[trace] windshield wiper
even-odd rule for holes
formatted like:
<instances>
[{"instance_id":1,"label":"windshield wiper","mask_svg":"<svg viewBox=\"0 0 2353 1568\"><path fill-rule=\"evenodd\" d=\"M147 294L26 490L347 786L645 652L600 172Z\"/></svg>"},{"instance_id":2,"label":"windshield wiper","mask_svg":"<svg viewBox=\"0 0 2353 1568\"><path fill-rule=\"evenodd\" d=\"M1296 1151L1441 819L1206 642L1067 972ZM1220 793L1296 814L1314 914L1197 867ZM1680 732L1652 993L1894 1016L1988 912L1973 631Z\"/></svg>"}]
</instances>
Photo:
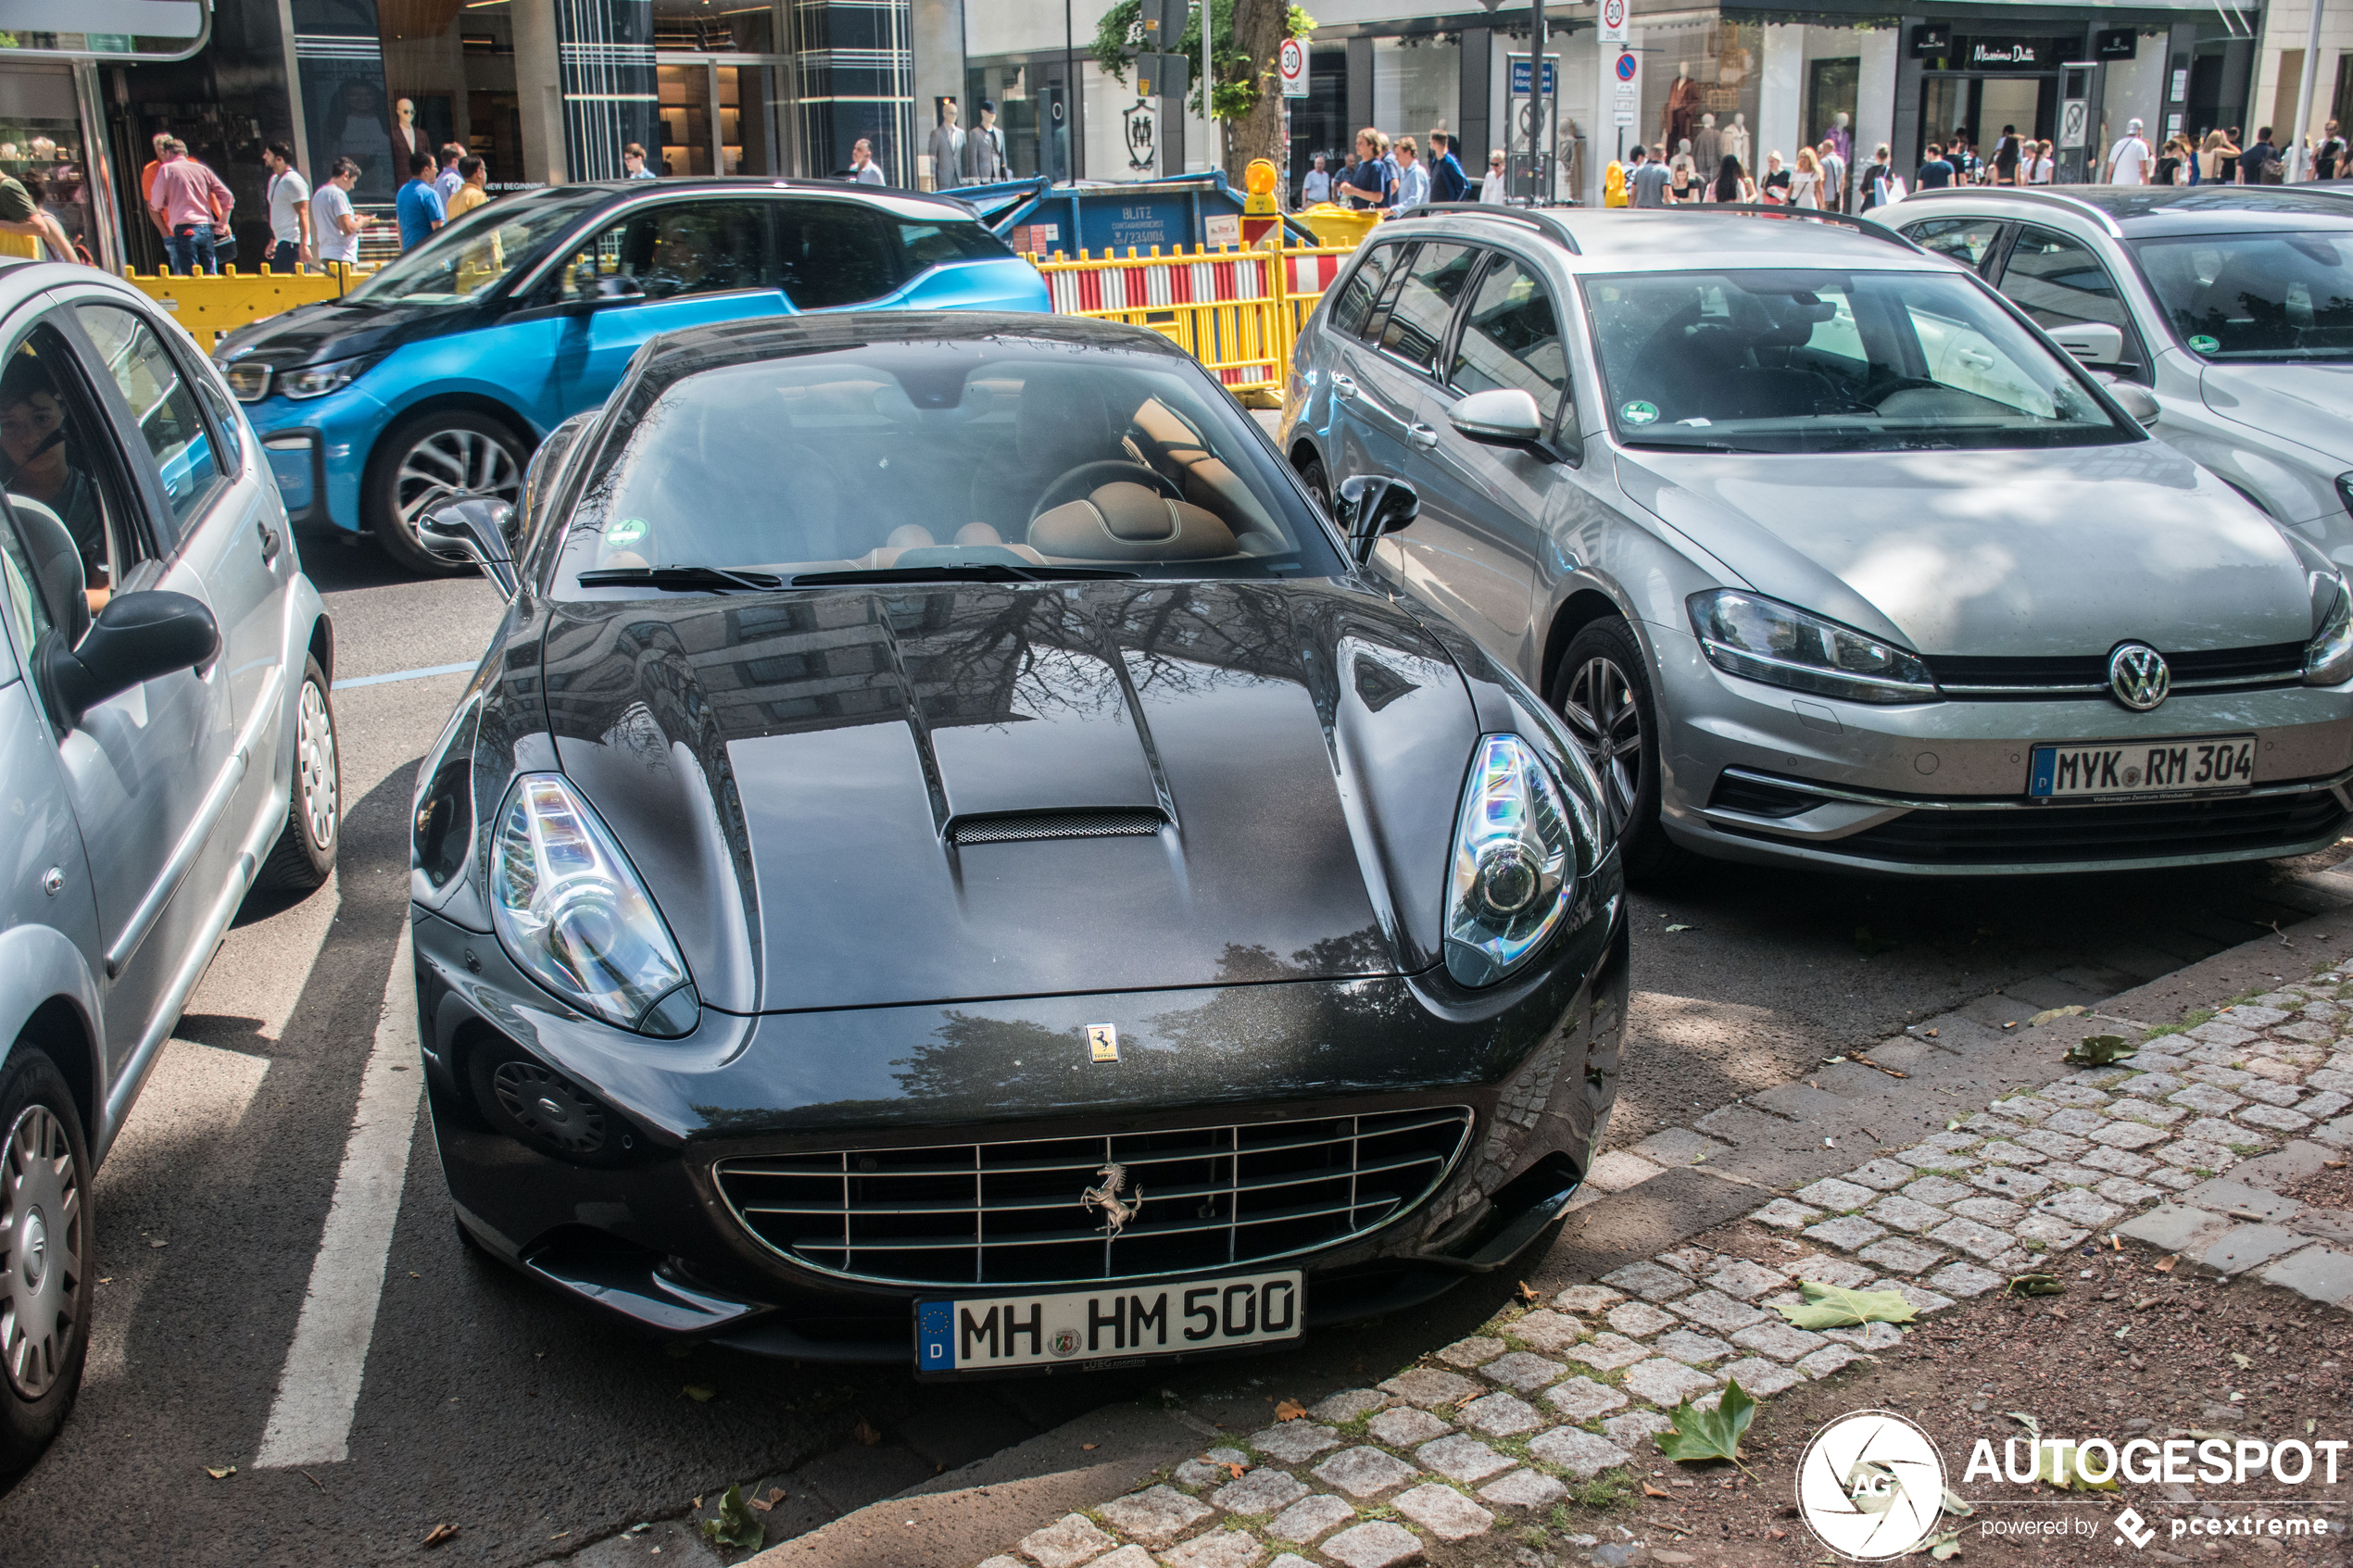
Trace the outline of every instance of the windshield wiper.
<instances>
[{"instance_id":1,"label":"windshield wiper","mask_svg":"<svg viewBox=\"0 0 2353 1568\"><path fill-rule=\"evenodd\" d=\"M640 586L667 591L723 590L731 589L763 591L783 587L784 579L773 573L695 565L665 565L661 566L600 569L579 573L576 580L582 587Z\"/></svg>"},{"instance_id":2,"label":"windshield wiper","mask_svg":"<svg viewBox=\"0 0 2353 1568\"><path fill-rule=\"evenodd\" d=\"M963 565L932 565L899 568L878 568L796 574L791 581L794 586L851 585L868 583L974 582L1042 582L1074 580L1134 579L1139 573L1113 569L1015 566L992 562Z\"/></svg>"}]
</instances>

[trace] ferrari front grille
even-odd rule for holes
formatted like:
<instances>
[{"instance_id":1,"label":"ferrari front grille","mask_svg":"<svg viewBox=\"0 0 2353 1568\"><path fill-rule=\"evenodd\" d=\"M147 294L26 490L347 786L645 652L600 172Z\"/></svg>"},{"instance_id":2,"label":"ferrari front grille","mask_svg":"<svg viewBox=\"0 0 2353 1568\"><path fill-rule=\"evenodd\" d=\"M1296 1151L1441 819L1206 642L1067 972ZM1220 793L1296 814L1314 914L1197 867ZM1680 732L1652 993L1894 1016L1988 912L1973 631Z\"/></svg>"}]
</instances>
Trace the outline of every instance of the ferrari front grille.
<instances>
[{"instance_id":1,"label":"ferrari front grille","mask_svg":"<svg viewBox=\"0 0 2353 1568\"><path fill-rule=\"evenodd\" d=\"M1464 1106L1372 1114L1006 1142L840 1150L724 1160L713 1169L720 1196L750 1236L794 1262L847 1278L923 1286L1072 1284L1176 1274L1270 1261L1334 1246L1404 1215L1434 1192L1468 1144L1474 1113Z\"/></svg>"}]
</instances>

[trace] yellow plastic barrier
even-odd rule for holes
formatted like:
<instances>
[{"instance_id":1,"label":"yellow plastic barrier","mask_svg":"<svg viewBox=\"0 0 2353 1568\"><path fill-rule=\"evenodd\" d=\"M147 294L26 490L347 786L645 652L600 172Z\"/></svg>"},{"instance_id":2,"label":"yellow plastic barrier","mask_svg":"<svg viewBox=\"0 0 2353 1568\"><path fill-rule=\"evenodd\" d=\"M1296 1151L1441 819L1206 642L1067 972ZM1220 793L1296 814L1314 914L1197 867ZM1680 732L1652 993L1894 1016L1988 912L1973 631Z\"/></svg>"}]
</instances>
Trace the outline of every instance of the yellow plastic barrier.
<instances>
[{"instance_id":1,"label":"yellow plastic barrier","mask_svg":"<svg viewBox=\"0 0 2353 1568\"><path fill-rule=\"evenodd\" d=\"M1053 311L1149 327L1171 338L1246 403L1265 406L1279 404L1297 332L1349 249L1269 246L1245 250L1226 247L1140 256L1131 247L1125 256L1028 257L1046 278Z\"/></svg>"},{"instance_id":2,"label":"yellow plastic barrier","mask_svg":"<svg viewBox=\"0 0 2353 1568\"><path fill-rule=\"evenodd\" d=\"M1379 210L1365 208L1350 208L1327 203L1309 207L1297 214L1298 220L1326 246L1352 249L1365 239L1382 216Z\"/></svg>"},{"instance_id":3,"label":"yellow plastic barrier","mask_svg":"<svg viewBox=\"0 0 2353 1568\"><path fill-rule=\"evenodd\" d=\"M209 349L221 334L302 305L338 298L366 274L340 264L330 264L330 271L319 273L278 273L265 266L257 272L241 274L232 266L216 275L142 274L126 270L124 279L163 306L199 344Z\"/></svg>"}]
</instances>

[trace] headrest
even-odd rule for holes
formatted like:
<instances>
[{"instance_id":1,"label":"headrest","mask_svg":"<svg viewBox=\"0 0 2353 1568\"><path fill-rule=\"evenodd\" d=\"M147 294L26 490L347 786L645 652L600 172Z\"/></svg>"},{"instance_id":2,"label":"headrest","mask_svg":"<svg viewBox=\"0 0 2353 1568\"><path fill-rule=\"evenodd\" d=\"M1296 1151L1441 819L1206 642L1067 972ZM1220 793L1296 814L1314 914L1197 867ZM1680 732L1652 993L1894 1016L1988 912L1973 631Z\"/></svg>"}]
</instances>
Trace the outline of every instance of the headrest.
<instances>
[{"instance_id":1,"label":"headrest","mask_svg":"<svg viewBox=\"0 0 2353 1568\"><path fill-rule=\"evenodd\" d=\"M1068 372L1033 372L1026 381L1016 414L1016 446L1019 457L1027 461L1072 466L1080 461L1110 458L1114 456L1109 396L1096 377Z\"/></svg>"},{"instance_id":2,"label":"headrest","mask_svg":"<svg viewBox=\"0 0 2353 1568\"><path fill-rule=\"evenodd\" d=\"M79 547L59 516L46 505L11 493L7 501L22 525L20 530L34 573L53 624L64 633L68 647L78 645L90 621L84 569Z\"/></svg>"},{"instance_id":3,"label":"headrest","mask_svg":"<svg viewBox=\"0 0 2353 1568\"><path fill-rule=\"evenodd\" d=\"M886 547L902 549L930 546L937 542L928 530L920 525L909 523L895 527L887 537Z\"/></svg>"},{"instance_id":4,"label":"headrest","mask_svg":"<svg viewBox=\"0 0 2353 1568\"><path fill-rule=\"evenodd\" d=\"M1190 503L1168 499L1144 485L1116 481L1039 515L1030 525L1027 544L1046 556L1077 559L1156 561L1209 558L1234 555L1239 550L1230 529L1212 513Z\"/></svg>"}]
</instances>

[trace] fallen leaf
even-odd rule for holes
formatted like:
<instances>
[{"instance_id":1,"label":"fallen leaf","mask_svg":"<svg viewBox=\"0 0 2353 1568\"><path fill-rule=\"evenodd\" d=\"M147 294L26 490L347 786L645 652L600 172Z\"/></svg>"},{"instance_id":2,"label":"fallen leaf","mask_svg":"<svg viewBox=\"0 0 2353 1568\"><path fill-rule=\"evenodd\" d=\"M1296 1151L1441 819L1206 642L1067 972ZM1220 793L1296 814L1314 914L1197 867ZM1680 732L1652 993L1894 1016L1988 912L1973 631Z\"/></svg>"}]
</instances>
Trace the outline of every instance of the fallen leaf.
<instances>
[{"instance_id":1,"label":"fallen leaf","mask_svg":"<svg viewBox=\"0 0 2353 1568\"><path fill-rule=\"evenodd\" d=\"M1931 1560L1940 1562L1948 1561L1957 1556L1960 1550L1959 1532L1946 1531L1931 1536L1926 1543Z\"/></svg>"},{"instance_id":2,"label":"fallen leaf","mask_svg":"<svg viewBox=\"0 0 2353 1568\"><path fill-rule=\"evenodd\" d=\"M2241 1352L2232 1351L2229 1358L2242 1370L2251 1369L2253 1362L2252 1358Z\"/></svg>"},{"instance_id":3,"label":"fallen leaf","mask_svg":"<svg viewBox=\"0 0 2353 1568\"><path fill-rule=\"evenodd\" d=\"M1941 1507L1943 1512L1957 1517L1969 1517L1974 1514L1973 1505L1957 1496L1948 1486L1942 1491Z\"/></svg>"},{"instance_id":4,"label":"fallen leaf","mask_svg":"<svg viewBox=\"0 0 2353 1568\"><path fill-rule=\"evenodd\" d=\"M1778 1305L1775 1309L1795 1327L1813 1331L1856 1325L1875 1321L1900 1323L1914 1321L1918 1310L1897 1291L1863 1291L1827 1285L1818 1281L1802 1280L1798 1283L1805 1300L1800 1306Z\"/></svg>"},{"instance_id":5,"label":"fallen leaf","mask_svg":"<svg viewBox=\"0 0 2353 1568\"><path fill-rule=\"evenodd\" d=\"M1244 1467L1240 1464L1230 1461L1226 1461L1223 1466L1233 1479L1239 1479L1244 1474Z\"/></svg>"},{"instance_id":6,"label":"fallen leaf","mask_svg":"<svg viewBox=\"0 0 2353 1568\"><path fill-rule=\"evenodd\" d=\"M1531 1302L1540 1299L1540 1293L1522 1280L1518 1285L1518 1291L1523 1300Z\"/></svg>"},{"instance_id":7,"label":"fallen leaf","mask_svg":"<svg viewBox=\"0 0 2353 1568\"><path fill-rule=\"evenodd\" d=\"M704 1500L703 1497L698 1495L692 1499L692 1505L694 1509L698 1510L703 1507Z\"/></svg>"},{"instance_id":8,"label":"fallen leaf","mask_svg":"<svg viewBox=\"0 0 2353 1568\"><path fill-rule=\"evenodd\" d=\"M1695 925L1681 923L1674 923L1664 927L1667 933L1678 933L1696 929Z\"/></svg>"},{"instance_id":9,"label":"fallen leaf","mask_svg":"<svg viewBox=\"0 0 2353 1568\"><path fill-rule=\"evenodd\" d=\"M2030 1273L2013 1276L2007 1288L2007 1293L2031 1296L2058 1295L2065 1293L2065 1286L2057 1276L2046 1273Z\"/></svg>"},{"instance_id":10,"label":"fallen leaf","mask_svg":"<svg viewBox=\"0 0 2353 1568\"><path fill-rule=\"evenodd\" d=\"M731 1485L722 1498L715 1517L699 1521L699 1529L708 1539L737 1550L756 1549L764 1544L764 1528L743 1499L739 1485Z\"/></svg>"},{"instance_id":11,"label":"fallen leaf","mask_svg":"<svg viewBox=\"0 0 2353 1568\"><path fill-rule=\"evenodd\" d=\"M161 1248L169 1246L169 1241L164 1239L150 1239L150 1248Z\"/></svg>"},{"instance_id":12,"label":"fallen leaf","mask_svg":"<svg viewBox=\"0 0 2353 1568\"><path fill-rule=\"evenodd\" d=\"M205 1467L208 1475L217 1480L229 1478L237 1473L237 1467L233 1464L222 1466L208 1466Z\"/></svg>"},{"instance_id":13,"label":"fallen leaf","mask_svg":"<svg viewBox=\"0 0 2353 1568\"><path fill-rule=\"evenodd\" d=\"M875 1446L881 1441L881 1435L864 1416L861 1415L852 1429L850 1435L856 1442L862 1446Z\"/></svg>"},{"instance_id":14,"label":"fallen leaf","mask_svg":"<svg viewBox=\"0 0 2353 1568\"><path fill-rule=\"evenodd\" d=\"M2061 1018L2082 1016L2086 1010L2082 1005L2070 1005L2058 1008L2046 1010L2033 1015L2029 1021L2030 1026L2039 1026Z\"/></svg>"},{"instance_id":15,"label":"fallen leaf","mask_svg":"<svg viewBox=\"0 0 2353 1568\"><path fill-rule=\"evenodd\" d=\"M2157 1272L2169 1273L2172 1270L2178 1261L2179 1255L2170 1255L2158 1261L2154 1266Z\"/></svg>"},{"instance_id":16,"label":"fallen leaf","mask_svg":"<svg viewBox=\"0 0 2353 1568\"><path fill-rule=\"evenodd\" d=\"M1700 1412L1692 1406L1688 1395L1672 1414L1673 1427L1654 1436L1660 1453L1678 1462L1695 1462L1717 1459L1727 1460L1755 1478L1740 1457L1740 1440L1755 1417L1755 1402L1734 1380L1728 1381L1716 1411Z\"/></svg>"},{"instance_id":17,"label":"fallen leaf","mask_svg":"<svg viewBox=\"0 0 2353 1568\"><path fill-rule=\"evenodd\" d=\"M1957 1120L1948 1120L1945 1131L1951 1131L1957 1130L1961 1123Z\"/></svg>"},{"instance_id":18,"label":"fallen leaf","mask_svg":"<svg viewBox=\"0 0 2353 1568\"><path fill-rule=\"evenodd\" d=\"M1277 1402L1276 1413L1277 1421L1290 1421L1301 1419L1306 1415L1306 1410L1302 1405L1293 1399L1286 1399Z\"/></svg>"},{"instance_id":19,"label":"fallen leaf","mask_svg":"<svg viewBox=\"0 0 2353 1568\"><path fill-rule=\"evenodd\" d=\"M456 1537L459 1533L459 1527L443 1522L436 1524L421 1542L422 1546L427 1548L438 1547Z\"/></svg>"},{"instance_id":20,"label":"fallen leaf","mask_svg":"<svg viewBox=\"0 0 2353 1568\"><path fill-rule=\"evenodd\" d=\"M708 1386L698 1385L683 1385L683 1392L689 1398L698 1402L708 1402L715 1397L715 1389Z\"/></svg>"},{"instance_id":21,"label":"fallen leaf","mask_svg":"<svg viewBox=\"0 0 2353 1568\"><path fill-rule=\"evenodd\" d=\"M1938 1037L1939 1034L1939 1030L1935 1028L1928 1028L1924 1032L1926 1037L1932 1038Z\"/></svg>"},{"instance_id":22,"label":"fallen leaf","mask_svg":"<svg viewBox=\"0 0 2353 1568\"><path fill-rule=\"evenodd\" d=\"M2103 1035L2083 1037L2065 1054L2063 1060L2069 1064L2102 1067L2136 1053L2139 1047L2116 1035Z\"/></svg>"},{"instance_id":23,"label":"fallen leaf","mask_svg":"<svg viewBox=\"0 0 2353 1568\"><path fill-rule=\"evenodd\" d=\"M1663 1499L1670 1498L1672 1494L1667 1490L1644 1482L1642 1489L1644 1496Z\"/></svg>"}]
</instances>

